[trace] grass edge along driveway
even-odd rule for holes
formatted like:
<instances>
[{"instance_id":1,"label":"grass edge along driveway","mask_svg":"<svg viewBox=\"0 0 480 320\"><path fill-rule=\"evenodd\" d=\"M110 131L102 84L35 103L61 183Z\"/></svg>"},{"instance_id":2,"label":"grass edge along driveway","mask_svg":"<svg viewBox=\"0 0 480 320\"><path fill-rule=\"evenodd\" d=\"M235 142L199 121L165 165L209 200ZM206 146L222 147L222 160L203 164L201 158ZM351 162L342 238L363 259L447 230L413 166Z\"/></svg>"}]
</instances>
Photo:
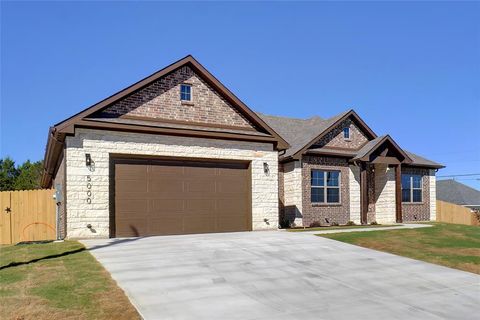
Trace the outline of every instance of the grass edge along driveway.
<instances>
[{"instance_id":1,"label":"grass edge along driveway","mask_svg":"<svg viewBox=\"0 0 480 320\"><path fill-rule=\"evenodd\" d=\"M55 243L0 246L0 319L119 319L140 319L140 317L123 292L109 274L81 243L74 241L66 241Z\"/></svg>"},{"instance_id":2,"label":"grass edge along driveway","mask_svg":"<svg viewBox=\"0 0 480 320\"><path fill-rule=\"evenodd\" d=\"M369 232L356 232L325 234L317 234L320 236L364 247L436 264L478 274L480 274L480 228L477 226L470 226L454 224L440 223L432 223L433 227L414 229L388 230L381 230Z\"/></svg>"}]
</instances>

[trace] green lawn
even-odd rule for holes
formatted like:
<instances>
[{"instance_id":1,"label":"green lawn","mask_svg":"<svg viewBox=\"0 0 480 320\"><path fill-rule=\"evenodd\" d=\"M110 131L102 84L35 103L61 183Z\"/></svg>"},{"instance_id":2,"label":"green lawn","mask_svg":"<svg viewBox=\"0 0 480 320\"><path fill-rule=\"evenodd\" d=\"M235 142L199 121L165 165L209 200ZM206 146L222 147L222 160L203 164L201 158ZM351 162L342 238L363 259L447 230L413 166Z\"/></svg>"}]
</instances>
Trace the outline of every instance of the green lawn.
<instances>
[{"instance_id":1,"label":"green lawn","mask_svg":"<svg viewBox=\"0 0 480 320\"><path fill-rule=\"evenodd\" d=\"M291 232L295 232L316 231L322 231L333 230L342 229L342 230L346 229L367 228L383 228L395 226L396 225L354 225L348 226L344 225L346 226L331 226L317 227L299 228L295 228L287 229L287 231Z\"/></svg>"},{"instance_id":2,"label":"green lawn","mask_svg":"<svg viewBox=\"0 0 480 320\"><path fill-rule=\"evenodd\" d=\"M122 290L117 286L108 273L80 243L75 241L67 241L58 243L34 244L10 246L0 246L0 319L135 319L139 319L139 315L130 303Z\"/></svg>"},{"instance_id":3,"label":"green lawn","mask_svg":"<svg viewBox=\"0 0 480 320\"><path fill-rule=\"evenodd\" d=\"M325 234L317 235L324 237L365 247L424 261L475 273L480 274L480 227L441 223L433 223L433 227L414 229L389 230L383 230L368 232L353 232L345 233Z\"/></svg>"}]
</instances>

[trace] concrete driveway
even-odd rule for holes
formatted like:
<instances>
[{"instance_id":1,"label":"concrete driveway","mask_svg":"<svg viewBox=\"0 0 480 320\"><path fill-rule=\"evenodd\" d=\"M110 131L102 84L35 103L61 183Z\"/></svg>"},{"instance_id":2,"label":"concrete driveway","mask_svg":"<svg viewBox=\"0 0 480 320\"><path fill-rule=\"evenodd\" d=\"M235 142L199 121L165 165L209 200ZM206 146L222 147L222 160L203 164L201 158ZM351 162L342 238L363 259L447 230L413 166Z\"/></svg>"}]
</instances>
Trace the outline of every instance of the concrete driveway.
<instances>
[{"instance_id":1,"label":"concrete driveway","mask_svg":"<svg viewBox=\"0 0 480 320\"><path fill-rule=\"evenodd\" d=\"M477 317L480 304L480 276L347 244L307 234L274 231L137 238L82 241L106 268L123 289L145 319L303 319L473 319Z\"/></svg>"}]
</instances>

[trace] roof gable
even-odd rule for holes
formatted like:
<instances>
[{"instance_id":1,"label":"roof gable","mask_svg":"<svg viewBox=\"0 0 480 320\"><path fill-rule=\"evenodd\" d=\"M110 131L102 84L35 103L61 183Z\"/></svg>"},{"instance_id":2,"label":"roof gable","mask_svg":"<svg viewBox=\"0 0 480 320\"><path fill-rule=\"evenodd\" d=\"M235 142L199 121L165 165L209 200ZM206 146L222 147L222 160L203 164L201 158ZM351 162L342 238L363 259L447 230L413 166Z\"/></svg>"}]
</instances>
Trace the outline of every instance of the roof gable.
<instances>
[{"instance_id":1,"label":"roof gable","mask_svg":"<svg viewBox=\"0 0 480 320\"><path fill-rule=\"evenodd\" d=\"M306 144L297 151L292 154L292 158L297 159L301 158L302 154L309 148L326 135L343 121L348 118L351 118L365 133L369 139L373 139L377 137L376 135L363 120L359 116L353 109L338 115L325 121L319 129L317 135Z\"/></svg>"},{"instance_id":2,"label":"roof gable","mask_svg":"<svg viewBox=\"0 0 480 320\"><path fill-rule=\"evenodd\" d=\"M384 161L390 159L395 159L400 163L405 163L409 164L413 162L406 152L398 146L398 144L388 135L378 137L370 141L358 151L357 155L352 160L357 160L370 162L375 163L379 159L384 159Z\"/></svg>"},{"instance_id":3,"label":"roof gable","mask_svg":"<svg viewBox=\"0 0 480 320\"><path fill-rule=\"evenodd\" d=\"M290 148L283 154L282 160L291 158L298 159L311 147L340 124L347 119L351 119L365 135L369 139L373 139L377 136L358 115L354 110L349 110L338 115L328 119L323 119L319 117L313 117L309 119L296 119L274 116L260 114L262 118L284 138L290 144Z\"/></svg>"},{"instance_id":4,"label":"roof gable","mask_svg":"<svg viewBox=\"0 0 480 320\"><path fill-rule=\"evenodd\" d=\"M355 121L351 119L353 117L348 117L342 121L337 124L330 130L320 139L313 144L309 149L316 148L327 148L347 150L358 150L365 144L369 141L368 135L357 125ZM349 138L347 139L344 138L344 131L345 127L349 129Z\"/></svg>"},{"instance_id":5,"label":"roof gable","mask_svg":"<svg viewBox=\"0 0 480 320\"><path fill-rule=\"evenodd\" d=\"M138 120L197 125L211 127L229 128L239 130L256 130L255 126L236 108L222 97L218 92L209 85L189 66L183 66L167 75L156 80L147 86L88 117L97 119L110 118L133 119ZM181 101L180 94L182 84L190 86L191 101Z\"/></svg>"},{"instance_id":6,"label":"roof gable","mask_svg":"<svg viewBox=\"0 0 480 320\"><path fill-rule=\"evenodd\" d=\"M214 91L221 99L224 102L222 107L228 106L235 110L229 116L235 119L239 125L249 129L254 128L260 132L267 134L275 139L279 149L284 149L288 147L288 143L271 128L255 113L251 110L197 61L190 55L182 59L130 86L88 108L65 120L55 125L55 131L62 133L73 133L75 125L87 126L93 118L97 121L95 125L98 125L98 115L106 116L104 111L113 107L121 101L127 99L135 100L135 94L147 88L158 80L184 68L191 71L203 83ZM130 122L129 126L136 126L143 125L138 123L132 124Z\"/></svg>"}]
</instances>

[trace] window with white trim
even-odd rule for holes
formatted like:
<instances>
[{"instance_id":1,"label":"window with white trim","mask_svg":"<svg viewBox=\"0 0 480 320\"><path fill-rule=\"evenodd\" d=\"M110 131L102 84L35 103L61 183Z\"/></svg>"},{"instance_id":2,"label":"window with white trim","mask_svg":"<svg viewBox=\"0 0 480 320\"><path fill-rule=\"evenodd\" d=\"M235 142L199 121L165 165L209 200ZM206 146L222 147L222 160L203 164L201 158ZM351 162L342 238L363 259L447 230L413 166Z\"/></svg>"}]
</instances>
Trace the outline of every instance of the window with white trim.
<instances>
[{"instance_id":1,"label":"window with white trim","mask_svg":"<svg viewBox=\"0 0 480 320\"><path fill-rule=\"evenodd\" d=\"M327 204L332 203L340 203L340 171L313 170L311 170L311 203L323 203Z\"/></svg>"},{"instance_id":2,"label":"window with white trim","mask_svg":"<svg viewBox=\"0 0 480 320\"><path fill-rule=\"evenodd\" d=\"M181 84L180 91L180 99L183 101L190 101L192 100L191 93L191 85L187 84Z\"/></svg>"},{"instance_id":3,"label":"window with white trim","mask_svg":"<svg viewBox=\"0 0 480 320\"><path fill-rule=\"evenodd\" d=\"M350 129L351 128L347 127L343 129L343 136L345 140L349 140L350 138Z\"/></svg>"},{"instance_id":4,"label":"window with white trim","mask_svg":"<svg viewBox=\"0 0 480 320\"><path fill-rule=\"evenodd\" d=\"M402 174L401 178L402 192L402 202L407 203L422 203L422 198L423 188L422 177L421 175L407 174Z\"/></svg>"}]
</instances>

